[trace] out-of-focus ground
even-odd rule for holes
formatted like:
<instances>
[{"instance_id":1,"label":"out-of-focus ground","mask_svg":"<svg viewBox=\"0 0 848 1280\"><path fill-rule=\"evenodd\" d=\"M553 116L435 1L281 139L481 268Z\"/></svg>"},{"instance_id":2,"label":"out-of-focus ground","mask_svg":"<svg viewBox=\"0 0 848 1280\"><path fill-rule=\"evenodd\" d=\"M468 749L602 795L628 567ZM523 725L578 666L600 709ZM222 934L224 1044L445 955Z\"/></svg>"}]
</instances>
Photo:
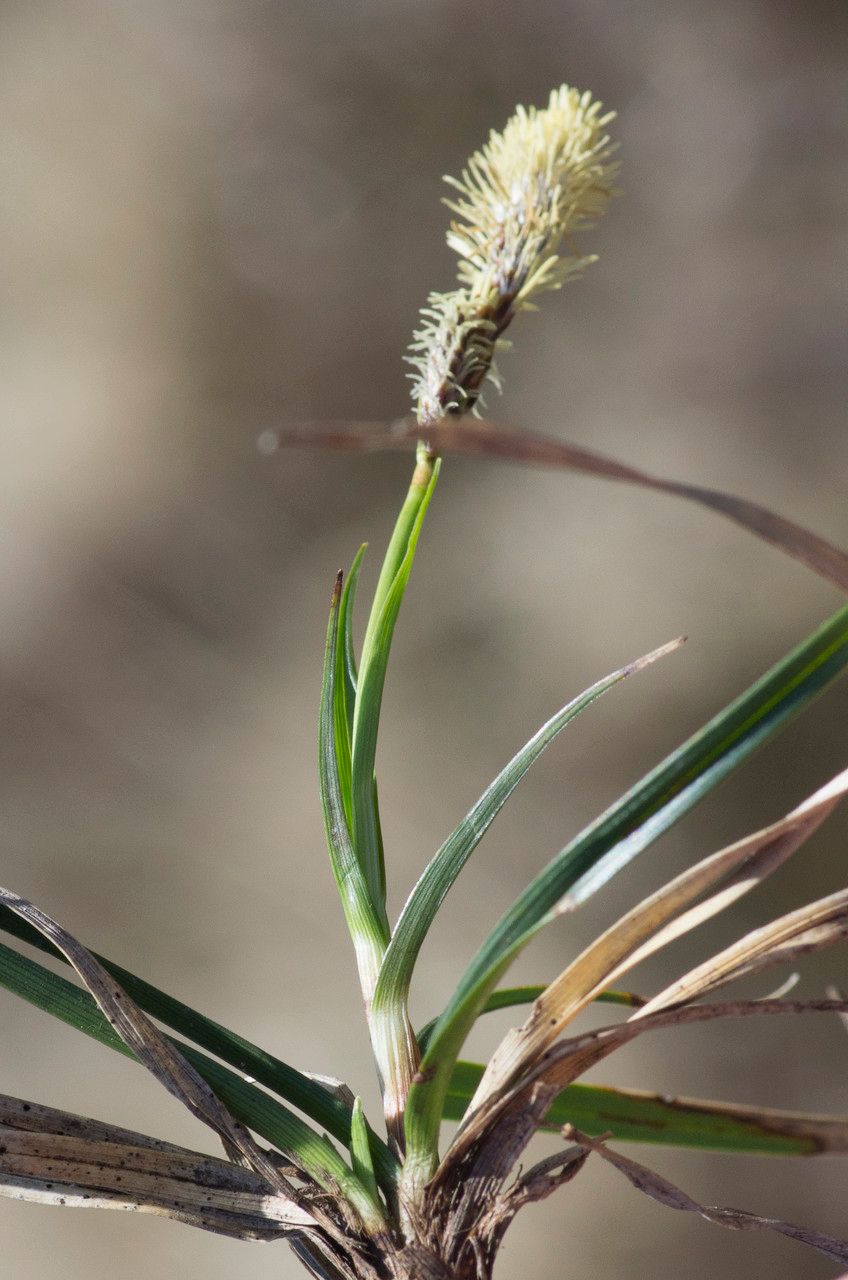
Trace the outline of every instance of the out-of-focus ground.
<instances>
[{"instance_id":1,"label":"out-of-focus ground","mask_svg":"<svg viewBox=\"0 0 848 1280\"><path fill-rule=\"evenodd\" d=\"M846 543L845 359L848 19L842 3L625 3L621 0L526 0L522 3L244 3L5 3L0 16L3 463L0 472L0 644L3 882L34 898L92 945L303 1067L342 1075L375 1102L354 976L325 857L315 781L315 719L329 583L363 538L371 541L370 578L407 479L406 459L257 454L260 430L298 417L396 417L408 403L401 354L427 292L452 282L440 183L520 101L541 103L563 80L592 90L619 111L623 194L586 246L601 262L517 326L492 416L545 430L670 475L743 493ZM418 1017L432 1014L494 917L563 840L838 604L834 590L719 518L664 498L566 475L450 460L430 514L390 673L379 765L394 909L428 856L500 765L555 707L620 662L685 631L686 650L607 696L547 755L496 825L443 910L416 993ZM508 1239L498 1277L827 1277L833 1268L784 1239L732 1234L650 1204L606 1168L590 1166L568 1190L521 1218ZM602 1077L632 1086L845 1113L848 1040L835 1021L812 1018L666 1033L609 1063ZM844 764L846 688L827 697L584 912L539 940L515 969L527 981L551 974L618 911L685 863L784 811ZM138 1215L85 1214L0 1202L4 1278L278 1277L300 1274L284 1246L243 1246ZM205 1134L137 1068L4 995L0 1089L202 1146ZM845 1234L848 1165L641 1152L696 1195ZM637 978L647 991L759 920L845 884L847 820L843 813L767 889ZM848 978L844 949L805 965L802 993ZM474 1039L479 1055L510 1022L503 1014Z\"/></svg>"}]
</instances>

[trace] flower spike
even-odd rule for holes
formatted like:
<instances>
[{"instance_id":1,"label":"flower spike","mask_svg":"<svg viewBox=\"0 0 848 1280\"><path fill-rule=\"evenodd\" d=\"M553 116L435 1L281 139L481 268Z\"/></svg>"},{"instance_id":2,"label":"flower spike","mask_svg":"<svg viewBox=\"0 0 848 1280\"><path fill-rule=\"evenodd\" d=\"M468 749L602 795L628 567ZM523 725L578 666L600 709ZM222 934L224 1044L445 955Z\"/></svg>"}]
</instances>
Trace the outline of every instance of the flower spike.
<instances>
[{"instance_id":1,"label":"flower spike","mask_svg":"<svg viewBox=\"0 0 848 1280\"><path fill-rule=\"evenodd\" d=\"M587 93L565 86L553 92L545 109L518 107L501 134L493 131L487 144L469 160L460 180L445 178L458 194L445 202L455 215L446 242L460 257L457 290L430 296L408 358L415 368L413 395L421 425L474 409L487 376L498 387L498 374L493 362L496 349L503 346L502 334L518 311L532 308L531 297L542 291L558 288L596 258L559 250L564 237L591 224L604 212L617 166L609 161L614 148L605 130L614 117Z\"/></svg>"}]
</instances>

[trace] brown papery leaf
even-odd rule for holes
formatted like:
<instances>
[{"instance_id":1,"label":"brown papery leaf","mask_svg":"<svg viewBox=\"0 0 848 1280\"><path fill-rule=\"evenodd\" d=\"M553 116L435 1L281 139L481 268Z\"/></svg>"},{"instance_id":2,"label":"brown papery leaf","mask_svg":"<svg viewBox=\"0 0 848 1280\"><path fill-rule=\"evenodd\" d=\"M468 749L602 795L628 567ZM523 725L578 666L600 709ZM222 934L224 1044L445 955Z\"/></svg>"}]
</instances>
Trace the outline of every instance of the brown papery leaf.
<instances>
[{"instance_id":1,"label":"brown papery leaf","mask_svg":"<svg viewBox=\"0 0 848 1280\"><path fill-rule=\"evenodd\" d=\"M607 1147L604 1142L595 1140L577 1131L571 1126L564 1126L563 1137L569 1141L573 1141L598 1155L627 1177L632 1185L655 1201L675 1210L696 1213L712 1223L735 1231L769 1230L796 1240L841 1263L848 1263L848 1242L777 1219L768 1218L731 1208L708 1207L697 1202L661 1175Z\"/></svg>"},{"instance_id":2,"label":"brown papery leaf","mask_svg":"<svg viewBox=\"0 0 848 1280\"><path fill-rule=\"evenodd\" d=\"M467 417L462 419L447 419L426 428L427 441L435 453L452 453L564 469L630 484L685 498L726 517L797 560L848 594L848 554L816 534L754 502L724 492L682 482L660 478L587 449L537 433L518 431L503 425ZM279 447L301 447L370 452L407 449L422 435L422 429L414 420L403 419L393 422L312 422L262 434L259 444L264 453Z\"/></svg>"},{"instance_id":3,"label":"brown papery leaf","mask_svg":"<svg viewBox=\"0 0 848 1280\"><path fill-rule=\"evenodd\" d=\"M575 1036L550 1046L529 1066L522 1077L509 1089L488 1097L482 1105L468 1114L450 1146L436 1176L440 1180L462 1159L467 1151L506 1116L525 1110L542 1085L547 1091L547 1105L551 1104L558 1093L608 1056L645 1032L728 1018L771 1016L816 1012L831 1013L848 1013L848 999L790 1001L772 999L689 1006L659 1012L639 1021L633 1019ZM838 1126L830 1130L836 1144L832 1147L821 1145L818 1153L845 1150L845 1130ZM768 1120L769 1112L763 1112L764 1122Z\"/></svg>"},{"instance_id":4,"label":"brown papery leaf","mask_svg":"<svg viewBox=\"0 0 848 1280\"><path fill-rule=\"evenodd\" d=\"M807 955L840 942L848 937L848 918L842 918L828 924L821 925L799 934L791 941L777 946L735 971L733 981L775 966L793 965ZM784 986L787 991L793 989L800 977L797 972L789 975L787 982L779 990L782 995Z\"/></svg>"},{"instance_id":5,"label":"brown papery leaf","mask_svg":"<svg viewBox=\"0 0 848 1280\"><path fill-rule=\"evenodd\" d=\"M235 1120L195 1069L163 1035L84 946L31 902L8 890L0 888L0 901L37 929L63 953L76 971L115 1031L160 1083L221 1138L228 1154L244 1160L276 1191L300 1210L304 1208L298 1192L241 1124Z\"/></svg>"},{"instance_id":6,"label":"brown papery leaf","mask_svg":"<svg viewBox=\"0 0 848 1280\"><path fill-rule=\"evenodd\" d=\"M247 1240L273 1240L314 1225L313 1217L273 1191L262 1177L245 1168L104 1123L5 1096L0 1100L0 1195L14 1199L72 1207L106 1208L155 1214L219 1234Z\"/></svg>"},{"instance_id":7,"label":"brown papery leaf","mask_svg":"<svg viewBox=\"0 0 848 1280\"><path fill-rule=\"evenodd\" d=\"M794 951L807 952L830 944L845 936L848 925L848 890L842 890L801 908L751 932L734 944L692 970L649 1001L645 1006L632 1015L632 1020L641 1019L660 1010L684 1004L716 990L727 983L772 963L794 958Z\"/></svg>"},{"instance_id":8,"label":"brown papery leaf","mask_svg":"<svg viewBox=\"0 0 848 1280\"><path fill-rule=\"evenodd\" d=\"M570 1021L603 990L647 957L727 907L767 878L774 870L785 862L813 833L848 792L848 770L845 770L778 822L751 835L691 867L634 908L594 941L538 998L522 1028L510 1030L494 1052L470 1106L472 1110L509 1085L550 1044L556 1040ZM684 911L704 893L720 883L723 889L696 906ZM558 909L564 912L573 906L566 895Z\"/></svg>"},{"instance_id":9,"label":"brown papery leaf","mask_svg":"<svg viewBox=\"0 0 848 1280\"><path fill-rule=\"evenodd\" d=\"M728 1018L764 1017L813 1013L848 1013L848 1000L809 1000L761 999L686 1006L660 1010L643 1019L631 1018L625 1022L564 1040L548 1049L528 1071L519 1089L539 1080L559 1091L608 1055L648 1030L658 1030Z\"/></svg>"}]
</instances>

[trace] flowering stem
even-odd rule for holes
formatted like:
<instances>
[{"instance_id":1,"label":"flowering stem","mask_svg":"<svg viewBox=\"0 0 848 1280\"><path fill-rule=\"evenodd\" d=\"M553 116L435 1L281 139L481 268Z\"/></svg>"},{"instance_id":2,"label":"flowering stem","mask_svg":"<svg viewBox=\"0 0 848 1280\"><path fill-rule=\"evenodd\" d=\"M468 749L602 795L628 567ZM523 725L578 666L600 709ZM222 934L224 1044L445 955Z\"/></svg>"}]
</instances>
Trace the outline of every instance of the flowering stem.
<instances>
[{"instance_id":1,"label":"flowering stem","mask_svg":"<svg viewBox=\"0 0 848 1280\"><path fill-rule=\"evenodd\" d=\"M419 443L416 464L408 493L398 518L385 556L371 608L362 649L352 738L352 832L354 847L369 889L375 911L384 927L388 942L389 928L385 905L386 891L385 871L374 772L378 721L386 663L394 625L393 617L386 626L386 607L391 603L389 598L409 552L411 538L429 491L434 471L433 459L425 445Z\"/></svg>"}]
</instances>

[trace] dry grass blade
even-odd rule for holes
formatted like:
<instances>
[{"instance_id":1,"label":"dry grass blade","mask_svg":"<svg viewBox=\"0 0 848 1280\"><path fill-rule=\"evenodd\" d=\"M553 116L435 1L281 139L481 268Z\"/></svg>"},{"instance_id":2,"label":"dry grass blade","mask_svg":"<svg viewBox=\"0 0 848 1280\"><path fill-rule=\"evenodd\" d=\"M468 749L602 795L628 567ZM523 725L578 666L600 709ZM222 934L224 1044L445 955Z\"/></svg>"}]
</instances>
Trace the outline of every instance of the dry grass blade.
<instances>
[{"instance_id":1,"label":"dry grass blade","mask_svg":"<svg viewBox=\"0 0 848 1280\"><path fill-rule=\"evenodd\" d=\"M848 1013L848 999L794 1001L767 999L689 1006L659 1012L639 1021L633 1019L563 1040L542 1052L513 1086L487 1098L484 1103L469 1113L443 1159L436 1176L439 1181L447 1177L472 1147L514 1113L535 1105L540 1086L547 1090L547 1107L563 1089L611 1054L645 1032L720 1019L810 1013ZM846 1151L847 1119L843 1125L835 1124L820 1134L819 1154ZM768 1123L770 1111L762 1110L763 1123ZM761 1113L751 1112L755 1119Z\"/></svg>"},{"instance_id":2,"label":"dry grass blade","mask_svg":"<svg viewBox=\"0 0 848 1280\"><path fill-rule=\"evenodd\" d=\"M28 1132L73 1137L84 1137L92 1141L122 1143L150 1149L159 1152L180 1154L185 1152L185 1147L130 1130L0 1093L0 1125L5 1129L15 1129Z\"/></svg>"},{"instance_id":3,"label":"dry grass blade","mask_svg":"<svg viewBox=\"0 0 848 1280\"><path fill-rule=\"evenodd\" d=\"M583 1168L591 1152L579 1145L574 1145L566 1150L542 1160L523 1173L519 1174L508 1188L493 1198L491 1205L476 1219L475 1230L481 1245L491 1257L495 1256L506 1231L521 1208L530 1203L542 1201L572 1180Z\"/></svg>"},{"instance_id":4,"label":"dry grass blade","mask_svg":"<svg viewBox=\"0 0 848 1280\"><path fill-rule=\"evenodd\" d=\"M555 1190L573 1179L582 1168L589 1153L578 1144L562 1152L551 1156L539 1162L517 1177L515 1181L502 1196L503 1203L514 1213L525 1204L545 1199Z\"/></svg>"},{"instance_id":5,"label":"dry grass blade","mask_svg":"<svg viewBox=\"0 0 848 1280\"><path fill-rule=\"evenodd\" d=\"M227 1154L244 1161L265 1179L269 1185L298 1209L304 1208L300 1195L288 1179L283 1176L269 1157L254 1141L245 1128L234 1119L198 1073L133 1002L88 950L34 904L5 889L0 889L0 901L36 928L65 955L117 1033L143 1065L147 1067L166 1089L222 1138Z\"/></svg>"},{"instance_id":6,"label":"dry grass blade","mask_svg":"<svg viewBox=\"0 0 848 1280\"><path fill-rule=\"evenodd\" d=\"M732 975L734 980L760 972L768 967L794 965L806 955L837 943L848 937L848 916L827 924L821 925L799 934L791 941L775 947L739 969ZM786 993L794 988L800 979L800 973L792 972L774 995Z\"/></svg>"},{"instance_id":7,"label":"dry grass blade","mask_svg":"<svg viewBox=\"0 0 848 1280\"><path fill-rule=\"evenodd\" d=\"M157 1214L218 1234L249 1240L273 1240L314 1225L314 1218L284 1197L274 1193L263 1178L245 1168L117 1127L4 1096L0 1098L0 1196L73 1207L104 1208Z\"/></svg>"},{"instance_id":8,"label":"dry grass blade","mask_svg":"<svg viewBox=\"0 0 848 1280\"><path fill-rule=\"evenodd\" d=\"M848 1263L848 1242L777 1219L768 1218L731 1208L707 1207L694 1200L665 1178L644 1166L610 1149L602 1142L594 1140L566 1125L562 1136L569 1141L573 1141L600 1156L628 1178L633 1186L661 1204L676 1210L696 1213L712 1223L733 1230L770 1230L796 1240L815 1249L838 1263Z\"/></svg>"},{"instance_id":9,"label":"dry grass blade","mask_svg":"<svg viewBox=\"0 0 848 1280\"><path fill-rule=\"evenodd\" d=\"M762 1017L805 1014L813 1012L848 1013L848 1000L787 1000L761 999L686 1006L658 1011L643 1019L633 1019L562 1041L546 1051L527 1073L518 1089L524 1088L538 1080L559 1091L616 1050L648 1030L659 1030L728 1018Z\"/></svg>"},{"instance_id":10,"label":"dry grass blade","mask_svg":"<svg viewBox=\"0 0 848 1280\"><path fill-rule=\"evenodd\" d=\"M473 1109L504 1088L553 1041L558 1038L565 1026L605 988L648 956L725 908L763 881L807 840L848 792L848 770L844 771L779 821L696 864L636 906L597 939L538 997L525 1024L507 1034L492 1056L471 1105ZM722 890L688 910L683 910L719 883ZM560 905L563 912L571 907L568 897Z\"/></svg>"},{"instance_id":11,"label":"dry grass blade","mask_svg":"<svg viewBox=\"0 0 848 1280\"><path fill-rule=\"evenodd\" d=\"M842 890L788 914L746 935L739 941L689 972L652 999L632 1016L633 1021L665 1009L684 1004L716 990L727 983L771 964L794 959L798 953L805 953L840 940L848 931L848 890Z\"/></svg>"},{"instance_id":12,"label":"dry grass blade","mask_svg":"<svg viewBox=\"0 0 848 1280\"><path fill-rule=\"evenodd\" d=\"M437 453L448 452L564 469L626 483L685 498L723 515L794 558L848 594L848 554L812 532L758 504L730 494L682 482L660 478L592 451L537 433L519 431L483 420L447 418L427 427L428 444ZM371 452L409 448L422 432L417 423L406 418L392 423L381 422L306 423L278 432L265 432L260 439L260 446L266 453L281 445Z\"/></svg>"}]
</instances>

